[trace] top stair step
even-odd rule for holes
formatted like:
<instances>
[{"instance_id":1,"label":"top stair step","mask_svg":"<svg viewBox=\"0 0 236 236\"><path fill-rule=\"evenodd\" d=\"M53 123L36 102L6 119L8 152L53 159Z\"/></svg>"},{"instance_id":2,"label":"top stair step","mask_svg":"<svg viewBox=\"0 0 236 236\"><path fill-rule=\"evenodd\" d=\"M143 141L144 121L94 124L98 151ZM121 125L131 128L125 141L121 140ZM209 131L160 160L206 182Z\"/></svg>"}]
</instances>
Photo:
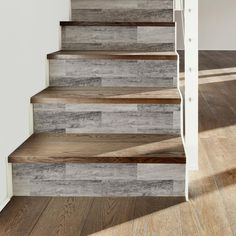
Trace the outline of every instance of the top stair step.
<instances>
[{"instance_id":1,"label":"top stair step","mask_svg":"<svg viewBox=\"0 0 236 236\"><path fill-rule=\"evenodd\" d=\"M117 1L105 0L72 0L72 20L87 21L107 21L114 22L118 21L127 22L146 22L169 22L173 21L173 0L144 0L121 0Z\"/></svg>"}]
</instances>

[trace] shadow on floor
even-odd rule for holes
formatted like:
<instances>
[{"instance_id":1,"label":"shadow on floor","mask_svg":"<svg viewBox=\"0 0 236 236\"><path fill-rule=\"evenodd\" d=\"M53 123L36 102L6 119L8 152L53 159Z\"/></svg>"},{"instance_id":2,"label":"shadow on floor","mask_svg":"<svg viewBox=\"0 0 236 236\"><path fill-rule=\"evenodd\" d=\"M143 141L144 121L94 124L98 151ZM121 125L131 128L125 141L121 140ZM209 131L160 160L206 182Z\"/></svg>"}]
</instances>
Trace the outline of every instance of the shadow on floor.
<instances>
[{"instance_id":1,"label":"shadow on floor","mask_svg":"<svg viewBox=\"0 0 236 236\"><path fill-rule=\"evenodd\" d=\"M0 235L10 235L14 236L31 235L43 235L47 236L52 235L88 235L102 231L119 225L136 219L171 207L186 201L184 197L149 197L105 198L99 198L83 197L79 198L71 197L56 197L52 198L40 197L13 197L11 201L0 215Z\"/></svg>"},{"instance_id":2,"label":"shadow on floor","mask_svg":"<svg viewBox=\"0 0 236 236\"><path fill-rule=\"evenodd\" d=\"M151 214L184 202L186 198L180 197L141 197L139 198L94 198L93 202L87 216L82 230L81 235L87 235L95 233L121 224Z\"/></svg>"},{"instance_id":3,"label":"shadow on floor","mask_svg":"<svg viewBox=\"0 0 236 236\"><path fill-rule=\"evenodd\" d=\"M199 116L200 122L199 131L201 132L214 129L236 125L236 92L235 94L236 88L236 79L231 81L219 82L215 83L211 83L203 84L199 85Z\"/></svg>"},{"instance_id":4,"label":"shadow on floor","mask_svg":"<svg viewBox=\"0 0 236 236\"><path fill-rule=\"evenodd\" d=\"M209 176L190 182L190 193L192 192L195 195L192 195L190 194L190 199L194 199L203 195L217 191L236 184L236 168L233 168L225 171L223 171L212 176ZM191 186L196 190L192 191L191 190ZM203 186L207 186L207 188L203 188ZM204 189L204 192L200 190ZM197 191L196 189L197 187Z\"/></svg>"}]
</instances>

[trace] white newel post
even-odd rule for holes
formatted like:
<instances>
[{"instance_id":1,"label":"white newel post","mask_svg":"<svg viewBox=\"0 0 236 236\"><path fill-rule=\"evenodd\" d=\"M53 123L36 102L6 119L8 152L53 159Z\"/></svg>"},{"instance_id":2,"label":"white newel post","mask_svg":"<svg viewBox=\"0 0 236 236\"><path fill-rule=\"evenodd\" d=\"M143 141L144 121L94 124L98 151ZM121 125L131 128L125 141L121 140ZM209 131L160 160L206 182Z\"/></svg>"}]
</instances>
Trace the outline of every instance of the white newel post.
<instances>
[{"instance_id":1,"label":"white newel post","mask_svg":"<svg viewBox=\"0 0 236 236\"><path fill-rule=\"evenodd\" d=\"M188 169L193 170L198 170L198 0L185 0L184 12L185 18L185 66L185 144L187 157Z\"/></svg>"}]
</instances>

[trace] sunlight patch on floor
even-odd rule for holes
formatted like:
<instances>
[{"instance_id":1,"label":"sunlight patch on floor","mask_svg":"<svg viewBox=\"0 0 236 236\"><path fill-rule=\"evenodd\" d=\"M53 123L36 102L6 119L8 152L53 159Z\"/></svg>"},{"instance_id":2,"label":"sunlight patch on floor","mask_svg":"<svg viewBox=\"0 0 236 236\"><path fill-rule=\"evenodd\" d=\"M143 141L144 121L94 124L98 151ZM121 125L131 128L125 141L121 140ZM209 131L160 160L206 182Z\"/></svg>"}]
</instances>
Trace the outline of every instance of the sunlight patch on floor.
<instances>
[{"instance_id":1,"label":"sunlight patch on floor","mask_svg":"<svg viewBox=\"0 0 236 236\"><path fill-rule=\"evenodd\" d=\"M162 210L157 211L155 212L138 218L109 228L89 235L94 236L147 236L166 235L167 230L170 233L176 232L176 235L182 235L180 233L181 231L180 226L177 222L179 221L179 205L175 205ZM185 204L184 202L180 204Z\"/></svg>"},{"instance_id":2,"label":"sunlight patch on floor","mask_svg":"<svg viewBox=\"0 0 236 236\"><path fill-rule=\"evenodd\" d=\"M217 128L207 130L203 131L200 132L200 137L203 138L208 138L212 137L225 138L229 137L229 133L230 135L230 137L235 137L236 139L236 124L234 125L224 126Z\"/></svg>"},{"instance_id":3,"label":"sunlight patch on floor","mask_svg":"<svg viewBox=\"0 0 236 236\"><path fill-rule=\"evenodd\" d=\"M219 82L223 82L236 80L236 67L232 67L230 68L215 69L207 70L200 70L199 73L199 84L215 83ZM180 82L179 81L181 87L182 86L184 85L184 72L181 72L179 76Z\"/></svg>"}]
</instances>

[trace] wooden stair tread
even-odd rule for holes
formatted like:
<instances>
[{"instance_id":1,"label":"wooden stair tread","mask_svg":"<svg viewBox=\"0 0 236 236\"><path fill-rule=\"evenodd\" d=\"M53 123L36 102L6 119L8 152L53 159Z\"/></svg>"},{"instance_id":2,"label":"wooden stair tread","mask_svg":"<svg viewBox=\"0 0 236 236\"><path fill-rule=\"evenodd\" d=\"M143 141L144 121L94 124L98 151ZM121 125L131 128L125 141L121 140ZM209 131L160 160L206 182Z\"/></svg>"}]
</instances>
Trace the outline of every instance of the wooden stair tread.
<instances>
[{"instance_id":1,"label":"wooden stair tread","mask_svg":"<svg viewBox=\"0 0 236 236\"><path fill-rule=\"evenodd\" d=\"M64 87L49 87L44 90L31 98L31 103L60 103L65 104L72 103L97 103L126 104L180 104L181 100L180 94L178 88L158 88L118 87L80 87L76 88Z\"/></svg>"},{"instance_id":2,"label":"wooden stair tread","mask_svg":"<svg viewBox=\"0 0 236 236\"><path fill-rule=\"evenodd\" d=\"M176 135L134 134L54 134L40 133L38 134L34 134L28 139L16 150L9 156L9 162L12 163L171 163L177 163L184 164L186 161L181 137Z\"/></svg>"},{"instance_id":3,"label":"wooden stair tread","mask_svg":"<svg viewBox=\"0 0 236 236\"><path fill-rule=\"evenodd\" d=\"M64 60L69 59L73 60L80 59L109 59L130 60L177 60L178 56L176 52L147 52L115 51L88 51L68 50L61 50L47 55L48 60L49 59L55 59Z\"/></svg>"},{"instance_id":4,"label":"wooden stair tread","mask_svg":"<svg viewBox=\"0 0 236 236\"><path fill-rule=\"evenodd\" d=\"M160 26L167 27L175 27L175 22L111 22L105 21L107 22L93 21L61 21L60 24L62 26L157 26L162 27Z\"/></svg>"}]
</instances>

